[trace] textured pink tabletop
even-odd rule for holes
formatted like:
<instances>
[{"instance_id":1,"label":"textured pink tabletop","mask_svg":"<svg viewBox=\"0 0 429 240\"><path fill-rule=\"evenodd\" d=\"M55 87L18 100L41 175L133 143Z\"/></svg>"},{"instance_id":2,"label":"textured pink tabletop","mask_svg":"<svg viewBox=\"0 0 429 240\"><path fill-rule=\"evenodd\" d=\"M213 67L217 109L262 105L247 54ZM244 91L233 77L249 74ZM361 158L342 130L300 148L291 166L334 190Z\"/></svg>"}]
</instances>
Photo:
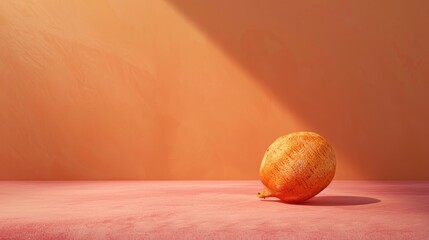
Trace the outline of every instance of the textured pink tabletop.
<instances>
[{"instance_id":1,"label":"textured pink tabletop","mask_svg":"<svg viewBox=\"0 0 429 240\"><path fill-rule=\"evenodd\" d=\"M318 196L304 204L298 205L285 204L275 200L260 200L255 196L262 186L258 181L107 181L85 182L15 182L5 181L0 183L0 239L429 239L429 182L373 181L335 181Z\"/></svg>"}]
</instances>

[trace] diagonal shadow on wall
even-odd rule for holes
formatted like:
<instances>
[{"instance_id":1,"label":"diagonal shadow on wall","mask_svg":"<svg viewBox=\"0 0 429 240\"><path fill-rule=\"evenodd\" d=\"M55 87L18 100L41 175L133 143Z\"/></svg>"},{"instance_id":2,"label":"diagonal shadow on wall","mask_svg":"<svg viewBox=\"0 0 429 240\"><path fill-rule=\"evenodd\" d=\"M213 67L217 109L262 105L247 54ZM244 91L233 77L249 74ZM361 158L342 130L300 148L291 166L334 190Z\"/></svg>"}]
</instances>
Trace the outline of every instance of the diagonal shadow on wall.
<instances>
[{"instance_id":1,"label":"diagonal shadow on wall","mask_svg":"<svg viewBox=\"0 0 429 240\"><path fill-rule=\"evenodd\" d=\"M389 1L388 5L382 2L360 1L272 1L238 0L232 1L166 0L203 32L258 82L262 88L273 94L277 99L312 130L326 136L344 157L338 161L347 161L357 169L342 173L341 178L396 179L428 179L427 169L429 164L425 159L429 152L424 142L429 131L425 123L429 121L429 100L426 92L429 82L425 80L429 75L429 50L426 44L429 40L429 31L420 23L429 21L427 2L414 2ZM357 176L358 170L362 171L364 176Z\"/></svg>"}]
</instances>

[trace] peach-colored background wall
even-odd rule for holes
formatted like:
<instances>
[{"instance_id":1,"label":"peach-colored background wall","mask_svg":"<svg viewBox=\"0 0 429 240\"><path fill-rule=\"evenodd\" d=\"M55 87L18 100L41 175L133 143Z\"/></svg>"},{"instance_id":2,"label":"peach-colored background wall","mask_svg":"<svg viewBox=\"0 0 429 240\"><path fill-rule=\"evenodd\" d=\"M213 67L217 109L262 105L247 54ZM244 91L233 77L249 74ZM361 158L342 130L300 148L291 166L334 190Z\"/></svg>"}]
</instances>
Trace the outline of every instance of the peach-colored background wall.
<instances>
[{"instance_id":1,"label":"peach-colored background wall","mask_svg":"<svg viewBox=\"0 0 429 240\"><path fill-rule=\"evenodd\" d=\"M257 179L260 161L267 147L280 135L299 130L315 131L327 138L337 152L337 179L429 179L428 167L429 79L429 3L425 1L256 1L249 0L221 1L183 1L98 0L84 1L22 1L4 0L0 5L0 179Z\"/></svg>"}]
</instances>

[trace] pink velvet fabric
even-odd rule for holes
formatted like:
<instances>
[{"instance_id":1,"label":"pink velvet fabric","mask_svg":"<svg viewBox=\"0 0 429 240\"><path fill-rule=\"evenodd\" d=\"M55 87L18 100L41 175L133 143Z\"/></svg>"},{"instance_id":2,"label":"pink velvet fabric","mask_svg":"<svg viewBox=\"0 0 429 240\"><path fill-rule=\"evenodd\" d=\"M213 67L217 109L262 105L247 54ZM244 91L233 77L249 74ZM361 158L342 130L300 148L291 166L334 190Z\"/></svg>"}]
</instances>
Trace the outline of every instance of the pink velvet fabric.
<instances>
[{"instance_id":1,"label":"pink velvet fabric","mask_svg":"<svg viewBox=\"0 0 429 240\"><path fill-rule=\"evenodd\" d=\"M257 181L100 181L88 182L80 181L60 182L2 181L0 185L0 239L429 239L429 181L334 181L326 190L306 203L297 205L286 204L273 199L260 200L255 195L263 186Z\"/></svg>"}]
</instances>

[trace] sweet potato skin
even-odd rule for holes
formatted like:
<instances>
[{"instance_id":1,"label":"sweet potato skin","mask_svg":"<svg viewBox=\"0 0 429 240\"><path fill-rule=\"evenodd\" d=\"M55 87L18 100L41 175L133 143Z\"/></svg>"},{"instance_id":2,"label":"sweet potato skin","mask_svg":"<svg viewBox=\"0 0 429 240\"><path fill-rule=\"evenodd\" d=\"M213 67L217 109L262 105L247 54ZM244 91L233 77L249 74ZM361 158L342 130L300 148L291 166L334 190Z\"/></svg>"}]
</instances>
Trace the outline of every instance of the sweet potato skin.
<instances>
[{"instance_id":1,"label":"sweet potato skin","mask_svg":"<svg viewBox=\"0 0 429 240\"><path fill-rule=\"evenodd\" d=\"M329 185L335 175L336 161L334 150L322 136L312 132L297 132L282 136L269 146L263 158L259 172L260 178L265 187L261 194L258 194L259 197L276 197L285 202L292 203L297 203L305 201L313 197L319 193Z\"/></svg>"}]
</instances>

